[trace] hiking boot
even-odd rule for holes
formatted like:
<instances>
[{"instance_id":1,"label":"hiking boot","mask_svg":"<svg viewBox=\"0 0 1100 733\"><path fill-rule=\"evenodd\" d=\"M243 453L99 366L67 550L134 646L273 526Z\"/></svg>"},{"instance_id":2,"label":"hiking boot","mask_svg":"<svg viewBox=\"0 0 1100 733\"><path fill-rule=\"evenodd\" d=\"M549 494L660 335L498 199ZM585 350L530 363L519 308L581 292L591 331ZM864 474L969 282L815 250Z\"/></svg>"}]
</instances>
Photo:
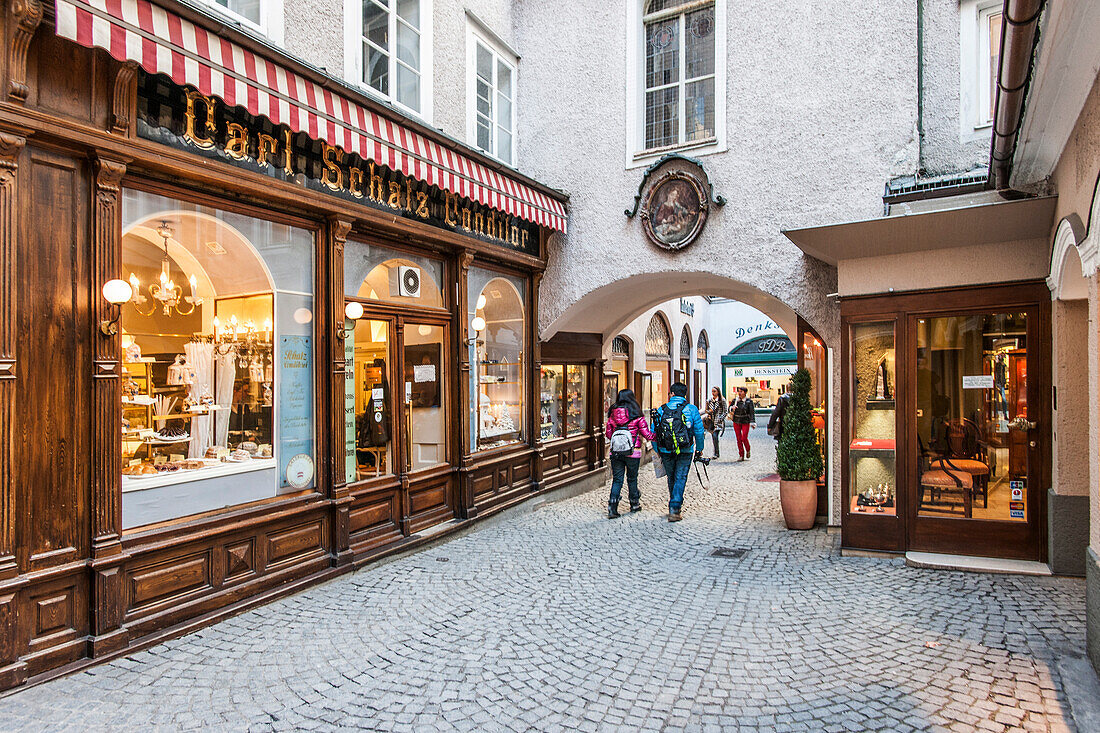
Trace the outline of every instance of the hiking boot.
<instances>
[{"instance_id":1,"label":"hiking boot","mask_svg":"<svg viewBox=\"0 0 1100 733\"><path fill-rule=\"evenodd\" d=\"M621 516L617 510L617 508L608 508L607 519L615 519Z\"/></svg>"},{"instance_id":2,"label":"hiking boot","mask_svg":"<svg viewBox=\"0 0 1100 733\"><path fill-rule=\"evenodd\" d=\"M751 459L751 449L750 449L746 451L746 459Z\"/></svg>"},{"instance_id":3,"label":"hiking boot","mask_svg":"<svg viewBox=\"0 0 1100 733\"><path fill-rule=\"evenodd\" d=\"M630 512L633 513L641 511L642 507L641 507L640 503L638 504L634 504L630 506Z\"/></svg>"},{"instance_id":4,"label":"hiking boot","mask_svg":"<svg viewBox=\"0 0 1100 733\"><path fill-rule=\"evenodd\" d=\"M682 518L680 512L670 512L668 515L668 522L676 522L681 521Z\"/></svg>"}]
</instances>

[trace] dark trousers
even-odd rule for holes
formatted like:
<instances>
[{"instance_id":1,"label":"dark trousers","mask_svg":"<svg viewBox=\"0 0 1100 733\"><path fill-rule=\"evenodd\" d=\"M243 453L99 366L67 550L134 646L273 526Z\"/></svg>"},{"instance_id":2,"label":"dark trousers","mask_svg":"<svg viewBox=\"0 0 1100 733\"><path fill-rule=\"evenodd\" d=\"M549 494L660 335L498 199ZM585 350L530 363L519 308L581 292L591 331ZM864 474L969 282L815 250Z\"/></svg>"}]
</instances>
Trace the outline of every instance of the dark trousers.
<instances>
[{"instance_id":1,"label":"dark trousers","mask_svg":"<svg viewBox=\"0 0 1100 733\"><path fill-rule=\"evenodd\" d=\"M712 430L711 434L713 445L713 458L720 458L719 440L720 442L721 430Z\"/></svg>"},{"instance_id":2,"label":"dark trousers","mask_svg":"<svg viewBox=\"0 0 1100 733\"><path fill-rule=\"evenodd\" d=\"M610 462L612 474L612 481L609 502L609 509L616 509L620 500L624 476L628 485L628 496L631 507L640 503L640 492L638 486L638 474L640 462L640 457L629 457L627 458L611 458Z\"/></svg>"},{"instance_id":3,"label":"dark trousers","mask_svg":"<svg viewBox=\"0 0 1100 733\"><path fill-rule=\"evenodd\" d=\"M659 453L666 474L669 491L669 513L679 513L683 502L684 491L693 457L693 453L673 454Z\"/></svg>"},{"instance_id":4,"label":"dark trousers","mask_svg":"<svg viewBox=\"0 0 1100 733\"><path fill-rule=\"evenodd\" d=\"M742 458L751 452L748 437L750 426L748 423L734 423L733 426L737 441L737 445L739 453Z\"/></svg>"}]
</instances>

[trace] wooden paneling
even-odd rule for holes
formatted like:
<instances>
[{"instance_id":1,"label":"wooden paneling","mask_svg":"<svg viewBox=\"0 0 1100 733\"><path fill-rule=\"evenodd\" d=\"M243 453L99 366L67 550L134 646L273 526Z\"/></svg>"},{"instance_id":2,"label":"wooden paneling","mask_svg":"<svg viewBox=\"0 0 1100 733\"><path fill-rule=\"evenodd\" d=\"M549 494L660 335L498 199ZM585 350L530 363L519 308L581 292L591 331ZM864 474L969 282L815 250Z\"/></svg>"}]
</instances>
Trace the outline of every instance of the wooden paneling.
<instances>
[{"instance_id":1,"label":"wooden paneling","mask_svg":"<svg viewBox=\"0 0 1100 733\"><path fill-rule=\"evenodd\" d=\"M84 574L78 568L65 575L24 588L17 596L17 642L22 648L22 655L27 662L27 674L31 675L84 656L89 626Z\"/></svg>"},{"instance_id":2,"label":"wooden paneling","mask_svg":"<svg viewBox=\"0 0 1100 733\"><path fill-rule=\"evenodd\" d=\"M472 471L469 478L475 502L479 511L494 507L530 493L534 487L532 477L534 473L537 454L529 450L522 453L503 456L479 466Z\"/></svg>"},{"instance_id":3,"label":"wooden paneling","mask_svg":"<svg viewBox=\"0 0 1100 733\"><path fill-rule=\"evenodd\" d=\"M325 553L322 524L319 520L271 533L267 536L267 562L266 569L270 570L293 563L306 558L311 555L317 556Z\"/></svg>"},{"instance_id":4,"label":"wooden paneling","mask_svg":"<svg viewBox=\"0 0 1100 733\"><path fill-rule=\"evenodd\" d=\"M413 533L454 517L453 479L449 472L443 475L411 481L408 490L408 498L409 534Z\"/></svg>"},{"instance_id":5,"label":"wooden paneling","mask_svg":"<svg viewBox=\"0 0 1100 733\"><path fill-rule=\"evenodd\" d=\"M360 554L382 545L402 538L401 527L400 489L395 488L369 493L356 497L349 514L350 540L355 553Z\"/></svg>"},{"instance_id":6,"label":"wooden paneling","mask_svg":"<svg viewBox=\"0 0 1100 733\"><path fill-rule=\"evenodd\" d=\"M192 555L180 557L172 557L151 567L147 567L134 571L130 576L130 584L129 593L131 610L137 611L168 598L177 598L195 590L212 588L211 553L209 548Z\"/></svg>"},{"instance_id":7,"label":"wooden paneling","mask_svg":"<svg viewBox=\"0 0 1100 733\"><path fill-rule=\"evenodd\" d=\"M27 284L21 291L17 306L16 374L14 456L20 473L16 476L21 565L24 570L45 568L86 556L88 527L86 506L90 457L88 443L87 396L89 392L88 372L73 365L89 364L88 333L88 260L86 251L89 191L84 161L30 147L25 157L19 205L21 232L16 267L18 281Z\"/></svg>"},{"instance_id":8,"label":"wooden paneling","mask_svg":"<svg viewBox=\"0 0 1100 733\"><path fill-rule=\"evenodd\" d=\"M61 39L51 33L43 33L32 47L32 52L38 52L33 72L37 77L29 98L40 110L94 125L102 120L96 120L96 92L100 90L101 54Z\"/></svg>"}]
</instances>

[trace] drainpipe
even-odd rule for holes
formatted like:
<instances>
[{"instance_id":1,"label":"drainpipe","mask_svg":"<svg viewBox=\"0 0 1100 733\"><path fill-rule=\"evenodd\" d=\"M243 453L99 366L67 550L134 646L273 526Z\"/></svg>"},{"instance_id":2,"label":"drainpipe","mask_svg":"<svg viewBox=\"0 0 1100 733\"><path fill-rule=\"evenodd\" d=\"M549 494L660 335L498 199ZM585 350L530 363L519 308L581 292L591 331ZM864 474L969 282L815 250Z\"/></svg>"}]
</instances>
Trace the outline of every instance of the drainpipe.
<instances>
[{"instance_id":1,"label":"drainpipe","mask_svg":"<svg viewBox=\"0 0 1100 733\"><path fill-rule=\"evenodd\" d=\"M1039 19L1046 0L1005 0L1003 10L1002 36L990 160L990 182L998 191L1008 187L1019 132L1023 118L1024 105L1031 77L1035 51L1039 37Z\"/></svg>"},{"instance_id":2,"label":"drainpipe","mask_svg":"<svg viewBox=\"0 0 1100 733\"><path fill-rule=\"evenodd\" d=\"M918 143L918 164L917 177L923 173L925 133L924 131L924 0L917 0L916 9L916 39L917 47L916 52L917 68L916 72L917 90L917 121Z\"/></svg>"}]
</instances>

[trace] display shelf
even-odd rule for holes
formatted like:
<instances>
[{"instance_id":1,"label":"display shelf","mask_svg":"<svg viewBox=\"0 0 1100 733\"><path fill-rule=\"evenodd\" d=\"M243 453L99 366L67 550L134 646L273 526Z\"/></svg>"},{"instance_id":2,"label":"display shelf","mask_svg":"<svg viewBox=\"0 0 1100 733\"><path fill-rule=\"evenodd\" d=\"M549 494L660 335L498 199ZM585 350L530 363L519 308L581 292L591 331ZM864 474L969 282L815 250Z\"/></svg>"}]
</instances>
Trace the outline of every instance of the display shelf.
<instances>
[{"instance_id":1,"label":"display shelf","mask_svg":"<svg viewBox=\"0 0 1100 733\"><path fill-rule=\"evenodd\" d=\"M895 409L895 399L868 399L865 404L867 410L891 410Z\"/></svg>"}]
</instances>

